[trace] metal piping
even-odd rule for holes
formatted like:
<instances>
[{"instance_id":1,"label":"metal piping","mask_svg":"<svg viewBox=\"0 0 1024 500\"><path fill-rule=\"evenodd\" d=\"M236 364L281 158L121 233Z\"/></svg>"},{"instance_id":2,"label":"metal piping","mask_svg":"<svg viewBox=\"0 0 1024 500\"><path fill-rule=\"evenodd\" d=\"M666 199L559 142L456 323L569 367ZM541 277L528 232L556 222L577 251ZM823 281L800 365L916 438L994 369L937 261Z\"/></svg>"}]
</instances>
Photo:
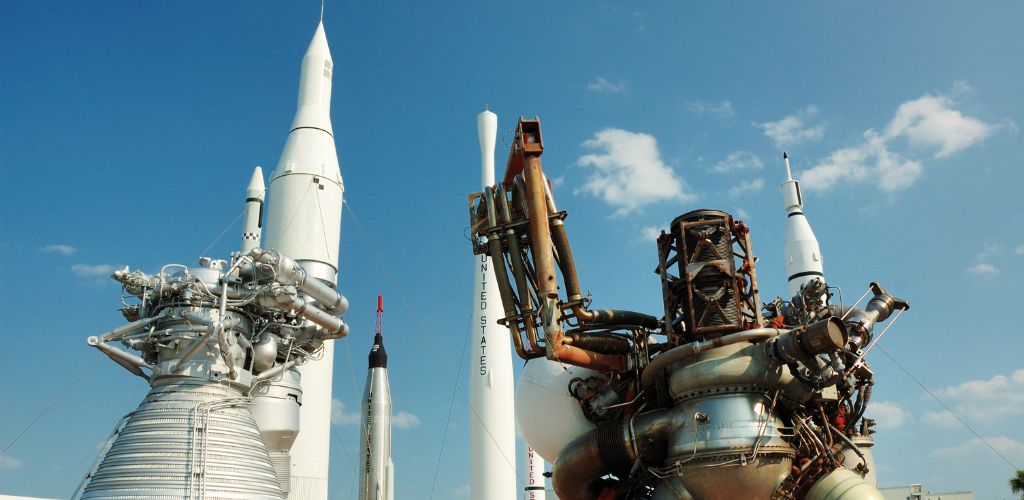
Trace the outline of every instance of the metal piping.
<instances>
[{"instance_id":1,"label":"metal piping","mask_svg":"<svg viewBox=\"0 0 1024 500\"><path fill-rule=\"evenodd\" d=\"M641 375L641 386L646 388L653 386L657 377L664 368L673 363L687 359L707 350L741 342L770 339L790 331L771 328L758 328L726 335L705 341L698 341L676 347L653 358Z\"/></svg>"},{"instance_id":2,"label":"metal piping","mask_svg":"<svg viewBox=\"0 0 1024 500\"><path fill-rule=\"evenodd\" d=\"M610 459L621 464L632 464L639 460L661 460L662 457L641 456L643 452L637 444L641 442L655 442L660 448L666 444L665 439L673 424L673 413L669 410L658 410L631 417L628 422L618 422L615 427L602 434L601 430L592 431L575 440L563 449L553 466L551 474L553 488L560 499L567 500L594 500L600 492L595 490L595 483L604 476L617 471L612 471L613 465L606 462ZM660 454L662 450L654 449L655 454Z\"/></svg>"},{"instance_id":3,"label":"metal piping","mask_svg":"<svg viewBox=\"0 0 1024 500\"><path fill-rule=\"evenodd\" d=\"M145 373L139 368L146 368L150 370L154 370L153 366L148 364L142 358L118 349L103 342L99 336L91 336L87 338L87 345L95 347L106 355L112 360L130 372L149 381L151 377Z\"/></svg>"}]
</instances>

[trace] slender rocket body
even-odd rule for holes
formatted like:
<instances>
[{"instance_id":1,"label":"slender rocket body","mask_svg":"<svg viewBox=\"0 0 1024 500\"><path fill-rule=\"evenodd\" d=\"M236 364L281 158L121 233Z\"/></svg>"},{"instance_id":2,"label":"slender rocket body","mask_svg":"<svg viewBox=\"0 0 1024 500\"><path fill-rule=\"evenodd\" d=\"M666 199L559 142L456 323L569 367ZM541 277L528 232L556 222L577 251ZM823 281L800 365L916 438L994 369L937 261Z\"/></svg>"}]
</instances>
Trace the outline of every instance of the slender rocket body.
<instances>
[{"instance_id":1,"label":"slender rocket body","mask_svg":"<svg viewBox=\"0 0 1024 500\"><path fill-rule=\"evenodd\" d=\"M391 500L393 496L394 468L391 453L391 423L392 407L387 370L387 357L382 338L381 320L383 309L381 296L378 300L376 336L368 358L369 364L361 411L360 451L358 464L359 470L359 500Z\"/></svg>"},{"instance_id":2,"label":"slender rocket body","mask_svg":"<svg viewBox=\"0 0 1024 500\"><path fill-rule=\"evenodd\" d=\"M504 313L489 256L475 256L475 285L473 301L470 384L470 407L469 414L471 447L470 464L470 498L477 500L512 500L516 498L514 404L514 390L510 343L508 330L496 322ZM497 127L497 116L488 110L478 114L477 122L482 162L482 186L494 185L494 157Z\"/></svg>"},{"instance_id":3,"label":"slender rocket body","mask_svg":"<svg viewBox=\"0 0 1024 500\"><path fill-rule=\"evenodd\" d=\"M799 293L801 286L815 279L820 279L824 282L823 261L818 242L803 212L804 205L798 181L792 178L788 155L784 153L784 160L786 171L786 179L781 186L782 196L787 218L784 251L790 296L795 298Z\"/></svg>"},{"instance_id":4,"label":"slender rocket body","mask_svg":"<svg viewBox=\"0 0 1024 500\"><path fill-rule=\"evenodd\" d=\"M545 479L544 475L545 463L543 458L527 443L525 443L526 455L526 483L524 495L524 500L545 500L546 496Z\"/></svg>"},{"instance_id":5,"label":"slender rocket body","mask_svg":"<svg viewBox=\"0 0 1024 500\"><path fill-rule=\"evenodd\" d=\"M247 254L254 248L259 247L262 235L262 219L265 194L265 186L261 167L257 166L254 170L247 188L247 195L245 207L243 227L242 246L241 250L243 254Z\"/></svg>"},{"instance_id":6,"label":"slender rocket body","mask_svg":"<svg viewBox=\"0 0 1024 500\"><path fill-rule=\"evenodd\" d=\"M270 179L264 248L274 249L294 258L310 276L331 285L337 286L342 203L344 188L330 120L330 105L333 64L322 22L318 26L302 61L297 111L280 160ZM290 500L321 500L327 498L328 480L331 397L334 349L333 339L323 343L322 356L300 367L303 398L300 414L300 432L291 450L292 471Z\"/></svg>"}]
</instances>

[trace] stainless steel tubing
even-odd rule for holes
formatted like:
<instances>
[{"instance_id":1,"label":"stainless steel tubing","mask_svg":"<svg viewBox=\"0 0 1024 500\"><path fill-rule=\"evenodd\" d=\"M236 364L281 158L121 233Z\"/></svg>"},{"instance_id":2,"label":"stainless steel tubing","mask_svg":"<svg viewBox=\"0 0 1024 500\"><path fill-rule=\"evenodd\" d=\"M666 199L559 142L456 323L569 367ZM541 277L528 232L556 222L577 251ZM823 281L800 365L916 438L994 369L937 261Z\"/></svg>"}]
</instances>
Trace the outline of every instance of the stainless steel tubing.
<instances>
[{"instance_id":1,"label":"stainless steel tubing","mask_svg":"<svg viewBox=\"0 0 1024 500\"><path fill-rule=\"evenodd\" d=\"M651 387L662 370L672 363L684 360L709 349L742 342L770 339L790 331L770 328L758 328L730 334L705 341L694 342L673 348L653 358L641 375L641 387Z\"/></svg>"}]
</instances>

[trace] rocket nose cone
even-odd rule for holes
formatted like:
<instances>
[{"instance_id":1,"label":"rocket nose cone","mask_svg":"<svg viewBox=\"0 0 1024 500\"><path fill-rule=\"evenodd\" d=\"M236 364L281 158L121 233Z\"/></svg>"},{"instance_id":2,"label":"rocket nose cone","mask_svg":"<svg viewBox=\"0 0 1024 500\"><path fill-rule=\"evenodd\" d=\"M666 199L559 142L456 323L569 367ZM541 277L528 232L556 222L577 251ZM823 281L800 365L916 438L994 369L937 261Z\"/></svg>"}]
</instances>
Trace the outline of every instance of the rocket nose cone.
<instances>
[{"instance_id":1,"label":"rocket nose cone","mask_svg":"<svg viewBox=\"0 0 1024 500\"><path fill-rule=\"evenodd\" d=\"M249 198L257 198L262 201L264 198L265 187L262 169L260 166L256 166L254 170L247 188L247 194Z\"/></svg>"},{"instance_id":2,"label":"rocket nose cone","mask_svg":"<svg viewBox=\"0 0 1024 500\"><path fill-rule=\"evenodd\" d=\"M330 52L324 27L322 20L318 25L306 53L308 55L314 54L325 56L330 60Z\"/></svg>"}]
</instances>

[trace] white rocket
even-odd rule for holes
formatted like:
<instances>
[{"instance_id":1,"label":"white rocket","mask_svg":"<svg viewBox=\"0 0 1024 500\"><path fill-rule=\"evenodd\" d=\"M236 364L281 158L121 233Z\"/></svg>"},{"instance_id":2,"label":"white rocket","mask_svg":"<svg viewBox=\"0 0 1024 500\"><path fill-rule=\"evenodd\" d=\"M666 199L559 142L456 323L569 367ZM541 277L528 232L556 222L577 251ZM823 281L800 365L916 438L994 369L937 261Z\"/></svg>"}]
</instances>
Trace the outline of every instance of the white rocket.
<instances>
[{"instance_id":1,"label":"white rocket","mask_svg":"<svg viewBox=\"0 0 1024 500\"><path fill-rule=\"evenodd\" d=\"M513 374L511 359L511 349L508 330L495 321L504 315L491 260L485 253L476 258L472 325L469 415L471 447L470 460L470 497L474 500L514 500L516 496L515 465L516 461L514 417ZM494 184L494 158L498 116L488 110L478 114L477 123L481 154L482 184L485 188Z\"/></svg>"},{"instance_id":2,"label":"white rocket","mask_svg":"<svg viewBox=\"0 0 1024 500\"><path fill-rule=\"evenodd\" d=\"M261 241L263 208L265 196L265 188L263 174L261 167L257 166L254 170L248 186L243 225L242 246L241 250L242 254L247 254L254 248L259 247Z\"/></svg>"},{"instance_id":3,"label":"white rocket","mask_svg":"<svg viewBox=\"0 0 1024 500\"><path fill-rule=\"evenodd\" d=\"M297 260L309 277L333 286L337 286L342 203L344 189L330 119L330 105L333 64L322 22L317 27L302 62L297 111L280 160L270 179L264 248L277 250ZM320 358L300 367L302 391L299 434L291 449L291 500L322 500L327 498L329 457L331 397L334 350L333 340L326 340Z\"/></svg>"},{"instance_id":4,"label":"white rocket","mask_svg":"<svg viewBox=\"0 0 1024 500\"><path fill-rule=\"evenodd\" d=\"M545 463L543 458L528 444L525 444L526 452L526 459L527 477L523 500L546 500L546 494L545 479L544 475Z\"/></svg>"},{"instance_id":5,"label":"white rocket","mask_svg":"<svg viewBox=\"0 0 1024 500\"><path fill-rule=\"evenodd\" d=\"M387 370L387 357L382 338L382 297L378 295L377 318L377 327L373 345L368 358L368 371L361 409L361 423L359 465L359 500L393 500L394 492L394 468L391 451L391 425L392 405Z\"/></svg>"},{"instance_id":6,"label":"white rocket","mask_svg":"<svg viewBox=\"0 0 1024 500\"><path fill-rule=\"evenodd\" d=\"M801 287L812 280L819 279L824 280L823 267L823 262L818 242L803 212L803 201L798 181L792 178L788 154L784 153L783 157L785 165L787 179L781 185L782 197L787 215L787 221L784 250L789 286L790 298L798 295Z\"/></svg>"}]
</instances>

